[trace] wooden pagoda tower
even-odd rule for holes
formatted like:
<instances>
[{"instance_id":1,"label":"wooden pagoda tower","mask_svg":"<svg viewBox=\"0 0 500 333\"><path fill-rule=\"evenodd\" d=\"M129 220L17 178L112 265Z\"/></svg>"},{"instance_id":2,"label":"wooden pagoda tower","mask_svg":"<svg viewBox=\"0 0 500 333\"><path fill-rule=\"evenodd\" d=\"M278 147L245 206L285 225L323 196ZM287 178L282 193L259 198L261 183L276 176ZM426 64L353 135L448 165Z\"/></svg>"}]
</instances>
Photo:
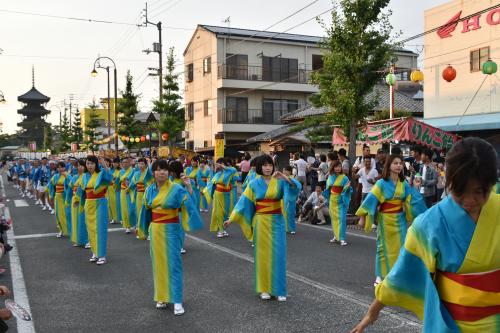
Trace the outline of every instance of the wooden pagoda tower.
<instances>
[{"instance_id":1,"label":"wooden pagoda tower","mask_svg":"<svg viewBox=\"0 0 500 333\"><path fill-rule=\"evenodd\" d=\"M32 88L24 94L18 97L18 101L24 104L22 108L17 111L17 113L23 115L23 120L17 124L22 130L19 136L23 143L27 145L31 142L36 142L37 149L42 148L45 128L51 124L45 122L45 117L51 112L44 107L50 101L50 97L46 96L38 91L35 87L35 83L34 68L32 69Z\"/></svg>"}]
</instances>

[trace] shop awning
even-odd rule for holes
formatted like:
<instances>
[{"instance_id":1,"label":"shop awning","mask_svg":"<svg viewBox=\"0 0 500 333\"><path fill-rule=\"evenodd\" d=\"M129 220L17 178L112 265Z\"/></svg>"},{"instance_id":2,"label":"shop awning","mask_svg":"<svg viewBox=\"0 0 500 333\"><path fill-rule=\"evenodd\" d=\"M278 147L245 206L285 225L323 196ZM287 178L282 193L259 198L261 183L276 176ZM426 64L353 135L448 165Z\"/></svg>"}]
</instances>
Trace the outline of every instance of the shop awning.
<instances>
[{"instance_id":1,"label":"shop awning","mask_svg":"<svg viewBox=\"0 0 500 333\"><path fill-rule=\"evenodd\" d=\"M477 114L471 115L466 115L462 117L458 116L435 118L430 118L422 120L426 123L430 125L441 129L447 131L455 132L466 131L489 130L500 129L500 112L498 113Z\"/></svg>"},{"instance_id":2,"label":"shop awning","mask_svg":"<svg viewBox=\"0 0 500 333\"><path fill-rule=\"evenodd\" d=\"M370 122L363 128L358 131L357 143L367 143L369 144L395 142L409 142L437 149L448 149L460 138L456 135L411 118L398 118L396 119ZM335 127L333 133L332 143L335 145L346 144L347 140L343 133L342 129Z\"/></svg>"}]
</instances>

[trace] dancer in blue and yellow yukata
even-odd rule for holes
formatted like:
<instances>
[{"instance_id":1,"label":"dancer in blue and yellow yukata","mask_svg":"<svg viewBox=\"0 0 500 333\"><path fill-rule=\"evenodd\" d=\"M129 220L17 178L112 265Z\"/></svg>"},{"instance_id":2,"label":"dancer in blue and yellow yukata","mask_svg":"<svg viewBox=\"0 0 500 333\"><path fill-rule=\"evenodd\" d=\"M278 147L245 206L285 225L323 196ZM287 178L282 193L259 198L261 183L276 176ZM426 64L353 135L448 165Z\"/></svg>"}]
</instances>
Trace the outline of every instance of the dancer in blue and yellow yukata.
<instances>
[{"instance_id":1,"label":"dancer in blue and yellow yukata","mask_svg":"<svg viewBox=\"0 0 500 333\"><path fill-rule=\"evenodd\" d=\"M138 217L136 225L137 225L137 238L143 240L147 239L148 235L148 231L149 225L144 224L144 220L140 218L140 209L142 209L143 202L143 198L146 188L154 181L152 173L149 167L145 158L139 158L138 163L138 171L135 172L132 178L129 186L130 190L134 192L137 217Z\"/></svg>"},{"instance_id":2,"label":"dancer in blue and yellow yukata","mask_svg":"<svg viewBox=\"0 0 500 333\"><path fill-rule=\"evenodd\" d=\"M215 173L209 182L207 188L203 191L209 204L213 199L212 215L211 217L210 232L217 232L217 238L227 237L228 233L224 230L223 223L230 215L235 203L234 201L233 188L236 184L237 179L239 178L237 170L234 168L229 166L229 162L224 158L220 158L216 161L215 168Z\"/></svg>"},{"instance_id":3,"label":"dancer in blue and yellow yukata","mask_svg":"<svg viewBox=\"0 0 500 333\"><path fill-rule=\"evenodd\" d=\"M126 157L122 159L122 168L119 174L119 179L121 191L120 192L120 204L121 218L122 224L127 234L131 233L131 229L135 227L137 222L135 201L134 195L134 191L130 190L129 185L134 174L134 169L130 165L130 157Z\"/></svg>"},{"instance_id":4,"label":"dancer in blue and yellow yukata","mask_svg":"<svg viewBox=\"0 0 500 333\"><path fill-rule=\"evenodd\" d=\"M107 247L108 225L108 201L106 195L108 187L112 180L112 175L109 170L104 159L91 155L87 157L86 164L87 172L84 174L81 185L77 192L80 198L80 203L84 202L85 221L87 228L88 235L92 252L92 256L89 261L102 265L107 263Z\"/></svg>"},{"instance_id":5,"label":"dancer in blue and yellow yukata","mask_svg":"<svg viewBox=\"0 0 500 333\"><path fill-rule=\"evenodd\" d=\"M66 194L66 204L70 208L71 224L72 228L71 239L73 246L84 246L88 248L87 244L88 242L88 237L87 228L85 222L84 204L80 201L80 197L77 193L79 188L82 186L83 178L86 168L84 159L77 160L77 174L71 177Z\"/></svg>"},{"instance_id":6,"label":"dancer in blue and yellow yukata","mask_svg":"<svg viewBox=\"0 0 500 333\"><path fill-rule=\"evenodd\" d=\"M114 224L121 223L122 219L121 214L121 198L120 200L121 185L120 181L121 161L119 157L115 157L112 162L112 169L110 169L112 176L112 181L109 186L107 196L108 194L108 203L110 207L109 212L111 221L109 223Z\"/></svg>"},{"instance_id":7,"label":"dancer in blue and yellow yukata","mask_svg":"<svg viewBox=\"0 0 500 333\"><path fill-rule=\"evenodd\" d=\"M68 189L69 179L66 175L66 166L64 162L59 162L57 165L57 171L51 179L48 185L49 198L52 200L54 207L57 227L59 231L57 235L58 238L71 235L71 221L70 217L67 217L66 203L65 200L65 191Z\"/></svg>"},{"instance_id":8,"label":"dancer in blue and yellow yukata","mask_svg":"<svg viewBox=\"0 0 500 333\"><path fill-rule=\"evenodd\" d=\"M200 160L199 165L200 165L198 170L197 177L197 183L199 188L200 194L200 211L203 212L208 212L208 203L207 199L203 193L206 187L212 176L212 170L208 166L206 160Z\"/></svg>"},{"instance_id":9,"label":"dancer in blue and yellow yukata","mask_svg":"<svg viewBox=\"0 0 500 333\"><path fill-rule=\"evenodd\" d=\"M332 243L339 241L341 246L347 245L346 239L347 215L348 210L352 193L352 188L348 177L343 174L342 165L340 161L337 160L332 162L330 169L330 174L326 183L326 188L323 194L328 204L328 208L334 237L329 241Z\"/></svg>"},{"instance_id":10,"label":"dancer in blue and yellow yukata","mask_svg":"<svg viewBox=\"0 0 500 333\"><path fill-rule=\"evenodd\" d=\"M149 229L150 239L150 252L153 269L154 291L154 299L157 303L156 308L161 309L166 307L168 303L174 303L174 315L180 315L184 313L183 303L183 272L181 256L181 229L188 231L194 231L202 228L202 220L192 198L192 193L191 183L187 177L183 179L184 187L169 180L169 164L164 160L158 160L152 163L152 170L156 181L146 189L141 212L141 219L145 219L150 225ZM182 222L179 215L183 215Z\"/></svg>"},{"instance_id":11,"label":"dancer in blue and yellow yukata","mask_svg":"<svg viewBox=\"0 0 500 333\"><path fill-rule=\"evenodd\" d=\"M491 192L495 184L498 161L496 152L490 144L480 138L465 138L455 144L446 157L446 182L450 195L418 217L409 229L404 246L395 265L384 281L377 286L375 293L376 299L359 325L350 332L361 333L366 327L374 322L385 305L402 307L415 313L423 322L423 332L461 332L465 333L480 332L500 332L500 195Z\"/></svg>"},{"instance_id":12,"label":"dancer in blue and yellow yukata","mask_svg":"<svg viewBox=\"0 0 500 333\"><path fill-rule=\"evenodd\" d=\"M299 194L302 189L302 186L299 182L298 190L294 187L287 187L282 202L283 214L285 219L286 225L286 232L287 232L293 235L296 233L296 224L295 220L296 216L296 203ZM283 174L287 177L292 178L292 171L293 171L291 166L286 166L283 170ZM253 179L257 178L254 174ZM250 174L247 175L247 179Z\"/></svg>"},{"instance_id":13,"label":"dancer in blue and yellow yukata","mask_svg":"<svg viewBox=\"0 0 500 333\"><path fill-rule=\"evenodd\" d=\"M225 223L225 227L233 222L239 224L246 238L254 243L255 291L260 294L261 299L270 299L272 295L277 297L278 301L286 301L287 292L286 279L286 241L285 220L282 213L281 201L288 190L293 195L299 195L299 184L297 180L288 177L279 172L274 172L273 159L268 155L263 155L256 158L256 173L261 176L250 182L235 207L229 219Z\"/></svg>"},{"instance_id":14,"label":"dancer in blue and yellow yukata","mask_svg":"<svg viewBox=\"0 0 500 333\"><path fill-rule=\"evenodd\" d=\"M194 156L191 160L191 165L185 168L184 172L187 177L191 179L194 186L193 187L194 196L196 207L200 208L200 189L198 185L199 162L199 158L198 156Z\"/></svg>"},{"instance_id":15,"label":"dancer in blue and yellow yukata","mask_svg":"<svg viewBox=\"0 0 500 333\"><path fill-rule=\"evenodd\" d=\"M423 198L418 191L411 187L406 181L403 174L403 161L401 156L392 154L387 158L383 173L383 178L378 180L355 214L360 217L360 224L365 226L365 230L370 233L375 216L377 220L377 246L375 268L376 278L375 285L379 283L390 271L399 256L400 250L404 243L407 230L407 224L412 222L414 218L425 211L426 207Z\"/></svg>"}]
</instances>

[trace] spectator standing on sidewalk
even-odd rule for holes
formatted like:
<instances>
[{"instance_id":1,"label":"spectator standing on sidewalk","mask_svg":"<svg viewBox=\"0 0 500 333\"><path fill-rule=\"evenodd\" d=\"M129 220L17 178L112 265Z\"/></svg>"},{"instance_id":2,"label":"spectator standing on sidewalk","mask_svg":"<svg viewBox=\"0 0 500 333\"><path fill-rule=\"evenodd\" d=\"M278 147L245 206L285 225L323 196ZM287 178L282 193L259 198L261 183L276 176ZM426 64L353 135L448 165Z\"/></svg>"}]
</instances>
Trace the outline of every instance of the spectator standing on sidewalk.
<instances>
[{"instance_id":1,"label":"spectator standing on sidewalk","mask_svg":"<svg viewBox=\"0 0 500 333\"><path fill-rule=\"evenodd\" d=\"M323 189L325 189L326 183L329 173L328 163L327 162L326 155L322 154L319 156L320 160L320 164L317 170L318 176L318 185Z\"/></svg>"},{"instance_id":2,"label":"spectator standing on sidewalk","mask_svg":"<svg viewBox=\"0 0 500 333\"><path fill-rule=\"evenodd\" d=\"M371 159L364 159L364 167L360 169L357 173L353 175L354 179L358 179L362 186L362 202L366 196L370 193L379 175L378 171L373 167L371 163Z\"/></svg>"},{"instance_id":3,"label":"spectator standing on sidewalk","mask_svg":"<svg viewBox=\"0 0 500 333\"><path fill-rule=\"evenodd\" d=\"M430 149L425 149L421 156L422 156L422 161L423 163L419 172L422 176L422 184L420 192L424 198L427 208L429 208L435 203L436 189L436 185L438 181L438 177L437 173L432 164L433 151Z\"/></svg>"},{"instance_id":4,"label":"spectator standing on sidewalk","mask_svg":"<svg viewBox=\"0 0 500 333\"><path fill-rule=\"evenodd\" d=\"M240 164L241 176L241 183L243 184L250 170L250 163L251 157L249 153L247 152L246 152L244 157Z\"/></svg>"},{"instance_id":5,"label":"spectator standing on sidewalk","mask_svg":"<svg viewBox=\"0 0 500 333\"><path fill-rule=\"evenodd\" d=\"M318 183L318 179L319 175L318 176L318 171L320 164L319 157L320 157L319 153L314 156L314 160L312 163L308 163L309 183L311 187L311 191L315 188Z\"/></svg>"},{"instance_id":6,"label":"spectator standing on sidewalk","mask_svg":"<svg viewBox=\"0 0 500 333\"><path fill-rule=\"evenodd\" d=\"M294 159L295 159L294 164L297 170L297 174L296 179L301 183L302 187L306 193L308 193L307 188L307 178L306 176L307 172L307 168L308 166L302 154L296 153Z\"/></svg>"}]
</instances>

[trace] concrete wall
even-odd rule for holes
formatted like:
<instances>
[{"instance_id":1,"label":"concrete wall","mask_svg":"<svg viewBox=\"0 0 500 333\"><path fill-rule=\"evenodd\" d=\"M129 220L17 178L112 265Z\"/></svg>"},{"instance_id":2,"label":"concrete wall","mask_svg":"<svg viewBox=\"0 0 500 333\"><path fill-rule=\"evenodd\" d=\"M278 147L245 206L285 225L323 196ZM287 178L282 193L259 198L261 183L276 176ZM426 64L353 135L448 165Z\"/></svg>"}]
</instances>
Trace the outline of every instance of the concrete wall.
<instances>
[{"instance_id":1,"label":"concrete wall","mask_svg":"<svg viewBox=\"0 0 500 333\"><path fill-rule=\"evenodd\" d=\"M449 38L440 38L437 33L427 34L424 39L424 73L425 77L424 104L424 112L425 118L431 118L453 116L461 116L465 111L474 94L481 84L485 76L481 71L475 72L470 72L470 51L490 45L490 56L498 63L500 58L500 24L491 26L487 22L488 13L480 15L478 30L473 27L466 28L464 33L464 22L460 22ZM500 0L455 0L425 12L425 31L444 25L456 14L461 11L461 18L500 3ZM500 82L498 74L488 77L465 115L500 112ZM442 77L442 72L450 64L457 70L457 78L449 84ZM493 16L495 22L500 22L500 11Z\"/></svg>"}]
</instances>

